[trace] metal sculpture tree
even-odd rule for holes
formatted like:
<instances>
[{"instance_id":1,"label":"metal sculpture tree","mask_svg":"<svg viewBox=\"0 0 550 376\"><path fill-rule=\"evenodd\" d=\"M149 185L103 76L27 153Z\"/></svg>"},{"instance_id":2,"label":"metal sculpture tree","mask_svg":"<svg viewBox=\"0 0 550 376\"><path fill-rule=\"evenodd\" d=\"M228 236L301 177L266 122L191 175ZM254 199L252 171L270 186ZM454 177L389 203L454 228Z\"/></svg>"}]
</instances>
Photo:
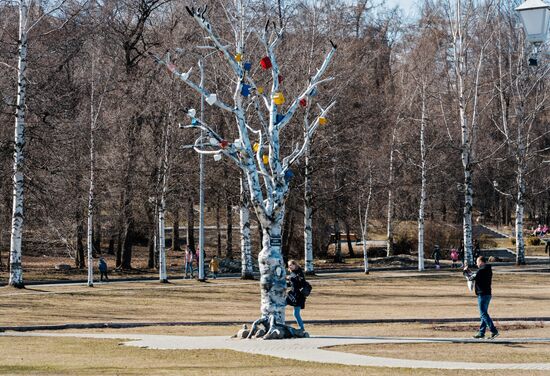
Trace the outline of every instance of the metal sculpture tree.
<instances>
[{"instance_id":1,"label":"metal sculpture tree","mask_svg":"<svg viewBox=\"0 0 550 376\"><path fill-rule=\"evenodd\" d=\"M231 142L224 139L205 120L201 120L194 109L185 110L192 124L180 127L201 130L201 135L195 142L195 150L199 153L210 155L219 160L223 156L232 160L244 174L251 207L255 210L263 232L263 245L258 257L261 280L261 317L253 323L249 337L256 335L267 339L300 336L301 333L285 324L286 288L286 275L281 246L281 235L285 209L285 203L289 193L289 183L293 175L291 167L304 153L311 138L319 126L327 123L326 114L334 106L335 101L324 107L318 106L319 112L304 133L303 138L287 156L281 156L280 140L281 132L289 123L298 109L307 105L321 83L331 80L331 78L322 79L338 47L331 41L331 48L317 72L310 78L304 90L285 108L285 100L280 88L280 72L275 51L283 36L283 30L267 22L262 32L258 33L260 43L265 49L265 56L260 62L263 69L271 72L271 91L267 92L257 85L250 72L252 63L243 58L245 29L242 4L237 0L236 5L239 26L235 30L236 38L235 53L230 52L230 46L224 45L206 17L207 8L186 8L189 14L207 34L213 48L220 51L236 82L232 105L225 102L215 93L211 93L202 85L198 85L190 79L191 71L181 72L170 60L169 56L162 58L155 56L156 62L166 66L171 73L204 98L208 104L234 116L239 138ZM248 111L255 111L260 125L256 130L249 120ZM258 331L260 324L265 329L263 336Z\"/></svg>"}]
</instances>

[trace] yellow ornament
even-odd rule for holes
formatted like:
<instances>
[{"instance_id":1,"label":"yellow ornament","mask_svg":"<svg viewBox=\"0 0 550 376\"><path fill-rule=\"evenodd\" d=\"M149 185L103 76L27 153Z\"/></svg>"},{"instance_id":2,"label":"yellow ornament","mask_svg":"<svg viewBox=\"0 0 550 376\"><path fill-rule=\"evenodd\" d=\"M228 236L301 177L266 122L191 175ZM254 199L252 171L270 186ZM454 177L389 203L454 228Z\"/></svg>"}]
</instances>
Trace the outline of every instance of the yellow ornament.
<instances>
[{"instance_id":1,"label":"yellow ornament","mask_svg":"<svg viewBox=\"0 0 550 376\"><path fill-rule=\"evenodd\" d=\"M322 117L319 118L319 123L320 125L324 125L327 124L328 120L326 119L328 118Z\"/></svg>"},{"instance_id":2,"label":"yellow ornament","mask_svg":"<svg viewBox=\"0 0 550 376\"><path fill-rule=\"evenodd\" d=\"M235 56L235 60L238 62L241 62L242 61L242 57L243 57L241 53L237 53Z\"/></svg>"},{"instance_id":3,"label":"yellow ornament","mask_svg":"<svg viewBox=\"0 0 550 376\"><path fill-rule=\"evenodd\" d=\"M273 98L274 102L276 105L280 105L284 104L285 100L284 96L282 92L278 92L274 94Z\"/></svg>"},{"instance_id":4,"label":"yellow ornament","mask_svg":"<svg viewBox=\"0 0 550 376\"><path fill-rule=\"evenodd\" d=\"M258 143L254 143L253 146L253 151L256 152L259 150L259 145Z\"/></svg>"},{"instance_id":5,"label":"yellow ornament","mask_svg":"<svg viewBox=\"0 0 550 376\"><path fill-rule=\"evenodd\" d=\"M267 165L269 162L269 157L267 155L263 155L263 163Z\"/></svg>"},{"instance_id":6,"label":"yellow ornament","mask_svg":"<svg viewBox=\"0 0 550 376\"><path fill-rule=\"evenodd\" d=\"M264 92L264 88L262 87L258 87L257 90L257 91L261 96Z\"/></svg>"}]
</instances>

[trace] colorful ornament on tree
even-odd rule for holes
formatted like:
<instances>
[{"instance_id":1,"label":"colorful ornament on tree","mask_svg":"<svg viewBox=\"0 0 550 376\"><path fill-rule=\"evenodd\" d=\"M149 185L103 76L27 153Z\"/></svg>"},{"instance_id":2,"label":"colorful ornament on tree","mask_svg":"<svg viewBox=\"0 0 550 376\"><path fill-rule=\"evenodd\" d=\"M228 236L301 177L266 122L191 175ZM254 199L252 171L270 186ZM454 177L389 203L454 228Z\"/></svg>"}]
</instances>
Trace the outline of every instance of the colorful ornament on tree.
<instances>
[{"instance_id":1,"label":"colorful ornament on tree","mask_svg":"<svg viewBox=\"0 0 550 376\"><path fill-rule=\"evenodd\" d=\"M284 77L282 75L278 75L278 83L280 84L284 81Z\"/></svg>"},{"instance_id":2,"label":"colorful ornament on tree","mask_svg":"<svg viewBox=\"0 0 550 376\"><path fill-rule=\"evenodd\" d=\"M199 122L196 118L192 118L191 125L194 125L195 126L199 124Z\"/></svg>"},{"instance_id":3,"label":"colorful ornament on tree","mask_svg":"<svg viewBox=\"0 0 550 376\"><path fill-rule=\"evenodd\" d=\"M238 62L241 62L242 60L242 55L241 53L237 53L234 57L236 58L234 59Z\"/></svg>"},{"instance_id":4,"label":"colorful ornament on tree","mask_svg":"<svg viewBox=\"0 0 550 376\"><path fill-rule=\"evenodd\" d=\"M216 103L217 99L217 95L215 94L211 94L206 97L206 102L211 106Z\"/></svg>"},{"instance_id":5,"label":"colorful ornament on tree","mask_svg":"<svg viewBox=\"0 0 550 376\"><path fill-rule=\"evenodd\" d=\"M285 100L285 98L282 92L278 92L274 94L273 98L274 102L276 105L280 105L284 104Z\"/></svg>"},{"instance_id":6,"label":"colorful ornament on tree","mask_svg":"<svg viewBox=\"0 0 550 376\"><path fill-rule=\"evenodd\" d=\"M290 169L286 171L284 177L286 182L288 183L293 178L294 174L291 169L290 171Z\"/></svg>"},{"instance_id":7,"label":"colorful ornament on tree","mask_svg":"<svg viewBox=\"0 0 550 376\"><path fill-rule=\"evenodd\" d=\"M220 143L216 140L218 139L212 138L209 139L210 145L215 146L216 146Z\"/></svg>"},{"instance_id":8,"label":"colorful ornament on tree","mask_svg":"<svg viewBox=\"0 0 550 376\"><path fill-rule=\"evenodd\" d=\"M318 120L320 125L326 125L328 121L327 118L323 117L319 117L319 119Z\"/></svg>"},{"instance_id":9,"label":"colorful ornament on tree","mask_svg":"<svg viewBox=\"0 0 550 376\"><path fill-rule=\"evenodd\" d=\"M235 139L233 143L233 145L237 148L241 148L242 146L241 140L239 139Z\"/></svg>"},{"instance_id":10,"label":"colorful ornament on tree","mask_svg":"<svg viewBox=\"0 0 550 376\"><path fill-rule=\"evenodd\" d=\"M187 113L190 117L194 118L196 114L196 110L192 108L188 110Z\"/></svg>"},{"instance_id":11,"label":"colorful ornament on tree","mask_svg":"<svg viewBox=\"0 0 550 376\"><path fill-rule=\"evenodd\" d=\"M266 70L271 68L272 67L272 63L269 57L267 55L260 60L260 64L263 69Z\"/></svg>"},{"instance_id":12,"label":"colorful ornament on tree","mask_svg":"<svg viewBox=\"0 0 550 376\"><path fill-rule=\"evenodd\" d=\"M302 107L306 107L307 105L307 99L305 98L301 98L299 101L300 106Z\"/></svg>"},{"instance_id":13,"label":"colorful ornament on tree","mask_svg":"<svg viewBox=\"0 0 550 376\"><path fill-rule=\"evenodd\" d=\"M221 148L225 149L229 146L229 142L227 140L223 140L219 143L221 147Z\"/></svg>"},{"instance_id":14,"label":"colorful ornament on tree","mask_svg":"<svg viewBox=\"0 0 550 376\"><path fill-rule=\"evenodd\" d=\"M257 90L258 94L262 95L264 92L264 88L260 86L261 87L257 87Z\"/></svg>"},{"instance_id":15,"label":"colorful ornament on tree","mask_svg":"<svg viewBox=\"0 0 550 376\"><path fill-rule=\"evenodd\" d=\"M284 118L284 115L281 114L277 114L276 116L276 120L275 124L279 124Z\"/></svg>"},{"instance_id":16,"label":"colorful ornament on tree","mask_svg":"<svg viewBox=\"0 0 550 376\"><path fill-rule=\"evenodd\" d=\"M260 146L258 143L254 143L252 148L254 152L257 152L259 150Z\"/></svg>"},{"instance_id":17,"label":"colorful ornament on tree","mask_svg":"<svg viewBox=\"0 0 550 376\"><path fill-rule=\"evenodd\" d=\"M263 155L262 158L264 164L267 165L269 162L269 157L267 155Z\"/></svg>"},{"instance_id":18,"label":"colorful ornament on tree","mask_svg":"<svg viewBox=\"0 0 550 376\"><path fill-rule=\"evenodd\" d=\"M241 95L245 97L248 97L250 94L251 86L246 84L243 84L241 90Z\"/></svg>"},{"instance_id":19,"label":"colorful ornament on tree","mask_svg":"<svg viewBox=\"0 0 550 376\"><path fill-rule=\"evenodd\" d=\"M214 154L214 160L216 161L220 161L222 159L222 155L220 154Z\"/></svg>"},{"instance_id":20,"label":"colorful ornament on tree","mask_svg":"<svg viewBox=\"0 0 550 376\"><path fill-rule=\"evenodd\" d=\"M318 92L317 93L317 88L315 87L311 90L309 95L312 97L316 96Z\"/></svg>"},{"instance_id":21,"label":"colorful ornament on tree","mask_svg":"<svg viewBox=\"0 0 550 376\"><path fill-rule=\"evenodd\" d=\"M249 61L248 61L243 64L243 67L245 71L250 71L252 67L252 63Z\"/></svg>"}]
</instances>

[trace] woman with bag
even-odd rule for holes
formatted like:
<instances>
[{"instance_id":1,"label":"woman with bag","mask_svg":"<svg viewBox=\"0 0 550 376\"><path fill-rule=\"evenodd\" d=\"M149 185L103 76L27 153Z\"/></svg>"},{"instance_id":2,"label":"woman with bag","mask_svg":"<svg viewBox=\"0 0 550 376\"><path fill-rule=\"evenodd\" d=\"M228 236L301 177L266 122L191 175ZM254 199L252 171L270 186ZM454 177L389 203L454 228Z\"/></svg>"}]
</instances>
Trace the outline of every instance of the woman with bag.
<instances>
[{"instance_id":1,"label":"woman with bag","mask_svg":"<svg viewBox=\"0 0 550 376\"><path fill-rule=\"evenodd\" d=\"M301 309L305 308L306 297L302 292L303 289L306 283L304 274L299 264L294 260L289 260L288 262L289 276L287 276L288 281L287 283L290 288L288 292L286 300L287 304L294 307L294 316L298 325L300 330L304 331L304 323L301 317Z\"/></svg>"}]
</instances>

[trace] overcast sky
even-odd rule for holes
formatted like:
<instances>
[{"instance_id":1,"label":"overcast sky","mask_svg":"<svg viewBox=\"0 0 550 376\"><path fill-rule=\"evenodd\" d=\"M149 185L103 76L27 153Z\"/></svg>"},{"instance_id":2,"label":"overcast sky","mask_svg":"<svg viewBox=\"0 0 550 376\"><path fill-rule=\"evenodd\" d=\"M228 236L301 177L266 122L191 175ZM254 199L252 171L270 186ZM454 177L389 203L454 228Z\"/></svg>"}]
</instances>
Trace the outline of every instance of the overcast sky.
<instances>
[{"instance_id":1,"label":"overcast sky","mask_svg":"<svg viewBox=\"0 0 550 376\"><path fill-rule=\"evenodd\" d=\"M397 5L401 7L406 15L410 15L411 13L415 13L417 5L414 4L418 2L419 1L413 0L386 0L386 1L388 8L390 8Z\"/></svg>"}]
</instances>

